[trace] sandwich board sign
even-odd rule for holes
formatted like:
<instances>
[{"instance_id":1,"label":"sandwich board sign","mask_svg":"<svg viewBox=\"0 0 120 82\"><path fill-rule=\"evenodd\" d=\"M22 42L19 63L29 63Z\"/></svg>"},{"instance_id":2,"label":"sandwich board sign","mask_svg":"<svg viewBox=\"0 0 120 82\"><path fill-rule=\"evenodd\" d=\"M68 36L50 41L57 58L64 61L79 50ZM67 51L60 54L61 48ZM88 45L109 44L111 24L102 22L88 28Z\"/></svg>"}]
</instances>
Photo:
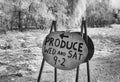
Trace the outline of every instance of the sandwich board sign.
<instances>
[{"instance_id":1,"label":"sandwich board sign","mask_svg":"<svg viewBox=\"0 0 120 82\"><path fill-rule=\"evenodd\" d=\"M55 67L62 70L69 70L73 69L77 67L82 63L84 63L84 62L86 58L88 53L88 49L86 44L84 40L82 38L80 34L72 32L56 31L57 32L53 32L47 35L43 43L42 50L43 56L46 62L47 62L54 67Z\"/></svg>"}]
</instances>

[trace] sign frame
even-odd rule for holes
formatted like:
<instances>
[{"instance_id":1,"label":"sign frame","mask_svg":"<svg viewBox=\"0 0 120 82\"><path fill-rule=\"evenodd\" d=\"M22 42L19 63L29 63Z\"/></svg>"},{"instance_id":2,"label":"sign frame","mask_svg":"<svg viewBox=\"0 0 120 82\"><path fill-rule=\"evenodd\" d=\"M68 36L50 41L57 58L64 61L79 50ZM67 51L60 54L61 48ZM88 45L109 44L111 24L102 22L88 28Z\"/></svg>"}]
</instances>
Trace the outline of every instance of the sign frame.
<instances>
[{"instance_id":1,"label":"sign frame","mask_svg":"<svg viewBox=\"0 0 120 82\"><path fill-rule=\"evenodd\" d=\"M85 17L82 17L81 28L81 33L80 34L82 37L82 39L83 37L87 45L88 45L89 36L88 38L87 33L86 20L83 18ZM89 59L91 59L91 57L87 59L86 58L85 64L86 62L87 70L87 76L88 82L90 82L90 74L89 63ZM41 66L38 77L37 82L40 82L43 69L45 61L44 57L41 64ZM76 75L75 82L78 82L79 76L79 67L81 66L78 66L76 71ZM57 82L57 68L54 68L54 81ZM51 26L50 32L51 34L52 30L56 31L56 24L55 24ZM85 32L85 38L84 38L83 31ZM54 29L53 27L54 25ZM89 53L89 52L88 51L88 53Z\"/></svg>"},{"instance_id":2,"label":"sign frame","mask_svg":"<svg viewBox=\"0 0 120 82\"><path fill-rule=\"evenodd\" d=\"M88 54L88 49L86 44L84 40L78 33L72 32L56 31L57 32L53 32L47 35L43 43L42 51L43 55L43 56L46 61L47 62L54 67L64 70L71 70L77 67L81 64L84 63L85 60Z\"/></svg>"}]
</instances>

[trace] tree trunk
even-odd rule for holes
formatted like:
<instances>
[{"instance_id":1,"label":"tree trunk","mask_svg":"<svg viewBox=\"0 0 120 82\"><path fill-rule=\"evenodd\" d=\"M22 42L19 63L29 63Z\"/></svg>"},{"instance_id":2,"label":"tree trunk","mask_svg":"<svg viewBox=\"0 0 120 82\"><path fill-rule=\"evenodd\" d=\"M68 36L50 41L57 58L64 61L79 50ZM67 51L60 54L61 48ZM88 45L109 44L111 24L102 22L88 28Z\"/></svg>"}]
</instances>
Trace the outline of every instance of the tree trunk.
<instances>
[{"instance_id":1,"label":"tree trunk","mask_svg":"<svg viewBox=\"0 0 120 82\"><path fill-rule=\"evenodd\" d=\"M21 23L21 11L18 12L19 22L18 24L19 30L20 31L22 32L23 31Z\"/></svg>"},{"instance_id":2,"label":"tree trunk","mask_svg":"<svg viewBox=\"0 0 120 82\"><path fill-rule=\"evenodd\" d=\"M12 30L13 22L13 16L11 21L10 22L10 26L11 24L10 29L12 32L13 28Z\"/></svg>"}]
</instances>

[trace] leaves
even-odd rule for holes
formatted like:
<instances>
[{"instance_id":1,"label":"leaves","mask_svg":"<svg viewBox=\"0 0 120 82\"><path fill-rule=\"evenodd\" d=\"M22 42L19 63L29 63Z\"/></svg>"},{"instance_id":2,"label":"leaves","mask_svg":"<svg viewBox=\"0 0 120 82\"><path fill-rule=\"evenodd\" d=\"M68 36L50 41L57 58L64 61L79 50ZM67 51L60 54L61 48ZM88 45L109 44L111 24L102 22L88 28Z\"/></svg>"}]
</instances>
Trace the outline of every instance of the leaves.
<instances>
[{"instance_id":1,"label":"leaves","mask_svg":"<svg viewBox=\"0 0 120 82\"><path fill-rule=\"evenodd\" d=\"M91 4L87 5L87 10L86 11L87 15L85 16L87 16L88 26L92 27L96 26L98 27L101 26L99 27L103 26L113 23L114 19L115 20L112 14L112 9L109 5L109 2L101 1L102 2L98 1L93 2L95 3L89 3Z\"/></svg>"}]
</instances>

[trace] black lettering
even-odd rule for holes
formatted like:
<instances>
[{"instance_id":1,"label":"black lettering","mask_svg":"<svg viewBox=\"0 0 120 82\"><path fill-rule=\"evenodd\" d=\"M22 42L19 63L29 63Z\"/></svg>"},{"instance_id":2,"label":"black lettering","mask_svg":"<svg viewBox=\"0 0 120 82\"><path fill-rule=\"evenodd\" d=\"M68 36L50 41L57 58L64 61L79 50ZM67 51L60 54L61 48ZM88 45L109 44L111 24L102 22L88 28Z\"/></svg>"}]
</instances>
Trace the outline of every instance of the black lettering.
<instances>
[{"instance_id":1,"label":"black lettering","mask_svg":"<svg viewBox=\"0 0 120 82\"><path fill-rule=\"evenodd\" d=\"M75 52L72 58L75 58L77 61L77 52Z\"/></svg>"},{"instance_id":2,"label":"black lettering","mask_svg":"<svg viewBox=\"0 0 120 82\"><path fill-rule=\"evenodd\" d=\"M45 44L46 45L50 40L50 38L48 37L46 37Z\"/></svg>"},{"instance_id":3,"label":"black lettering","mask_svg":"<svg viewBox=\"0 0 120 82\"><path fill-rule=\"evenodd\" d=\"M71 42L71 43L69 41L67 41L67 44L66 47L67 49L71 49L72 48L73 42ZM70 44L69 43L70 43Z\"/></svg>"},{"instance_id":4,"label":"black lettering","mask_svg":"<svg viewBox=\"0 0 120 82\"><path fill-rule=\"evenodd\" d=\"M76 46L75 45L79 42L75 42L73 45L73 49L76 50L78 49L74 47Z\"/></svg>"},{"instance_id":5,"label":"black lettering","mask_svg":"<svg viewBox=\"0 0 120 82\"><path fill-rule=\"evenodd\" d=\"M62 58L63 62L62 61L61 66L66 66L64 65L65 61L65 58Z\"/></svg>"},{"instance_id":6,"label":"black lettering","mask_svg":"<svg viewBox=\"0 0 120 82\"><path fill-rule=\"evenodd\" d=\"M81 48L82 48L83 43L79 43L78 50L78 52L82 52Z\"/></svg>"},{"instance_id":7,"label":"black lettering","mask_svg":"<svg viewBox=\"0 0 120 82\"><path fill-rule=\"evenodd\" d=\"M71 50L68 52L69 54L68 58L71 58L72 56L72 51Z\"/></svg>"},{"instance_id":8,"label":"black lettering","mask_svg":"<svg viewBox=\"0 0 120 82\"><path fill-rule=\"evenodd\" d=\"M53 39L51 36L49 46L53 46L54 37Z\"/></svg>"},{"instance_id":9,"label":"black lettering","mask_svg":"<svg viewBox=\"0 0 120 82\"><path fill-rule=\"evenodd\" d=\"M61 40L57 39L55 41L55 45L57 48L60 44L60 41Z\"/></svg>"},{"instance_id":10,"label":"black lettering","mask_svg":"<svg viewBox=\"0 0 120 82\"><path fill-rule=\"evenodd\" d=\"M48 53L48 51L45 47L44 49L44 52L47 53Z\"/></svg>"},{"instance_id":11,"label":"black lettering","mask_svg":"<svg viewBox=\"0 0 120 82\"><path fill-rule=\"evenodd\" d=\"M65 56L67 54L65 52L61 52L61 55Z\"/></svg>"},{"instance_id":12,"label":"black lettering","mask_svg":"<svg viewBox=\"0 0 120 82\"><path fill-rule=\"evenodd\" d=\"M64 48L66 45L65 41L62 40L61 43L60 48Z\"/></svg>"},{"instance_id":13,"label":"black lettering","mask_svg":"<svg viewBox=\"0 0 120 82\"><path fill-rule=\"evenodd\" d=\"M60 51L58 51L57 55L60 55Z\"/></svg>"},{"instance_id":14,"label":"black lettering","mask_svg":"<svg viewBox=\"0 0 120 82\"><path fill-rule=\"evenodd\" d=\"M58 51L57 55L60 55L65 56L67 54L65 52L59 51Z\"/></svg>"},{"instance_id":15,"label":"black lettering","mask_svg":"<svg viewBox=\"0 0 120 82\"><path fill-rule=\"evenodd\" d=\"M55 66L57 64L58 58L57 56L53 56L55 57L53 58L55 62Z\"/></svg>"},{"instance_id":16,"label":"black lettering","mask_svg":"<svg viewBox=\"0 0 120 82\"><path fill-rule=\"evenodd\" d=\"M52 54L52 48L47 48L49 49L44 48L44 52L48 54Z\"/></svg>"},{"instance_id":17,"label":"black lettering","mask_svg":"<svg viewBox=\"0 0 120 82\"><path fill-rule=\"evenodd\" d=\"M66 53L64 52L63 56L66 56Z\"/></svg>"},{"instance_id":18,"label":"black lettering","mask_svg":"<svg viewBox=\"0 0 120 82\"><path fill-rule=\"evenodd\" d=\"M56 50L54 48L52 51L52 55L55 55L56 54Z\"/></svg>"},{"instance_id":19,"label":"black lettering","mask_svg":"<svg viewBox=\"0 0 120 82\"><path fill-rule=\"evenodd\" d=\"M52 54L51 51L52 53L52 48L49 48L48 50L48 54Z\"/></svg>"},{"instance_id":20,"label":"black lettering","mask_svg":"<svg viewBox=\"0 0 120 82\"><path fill-rule=\"evenodd\" d=\"M83 55L79 53L79 61L81 59L81 55Z\"/></svg>"}]
</instances>

